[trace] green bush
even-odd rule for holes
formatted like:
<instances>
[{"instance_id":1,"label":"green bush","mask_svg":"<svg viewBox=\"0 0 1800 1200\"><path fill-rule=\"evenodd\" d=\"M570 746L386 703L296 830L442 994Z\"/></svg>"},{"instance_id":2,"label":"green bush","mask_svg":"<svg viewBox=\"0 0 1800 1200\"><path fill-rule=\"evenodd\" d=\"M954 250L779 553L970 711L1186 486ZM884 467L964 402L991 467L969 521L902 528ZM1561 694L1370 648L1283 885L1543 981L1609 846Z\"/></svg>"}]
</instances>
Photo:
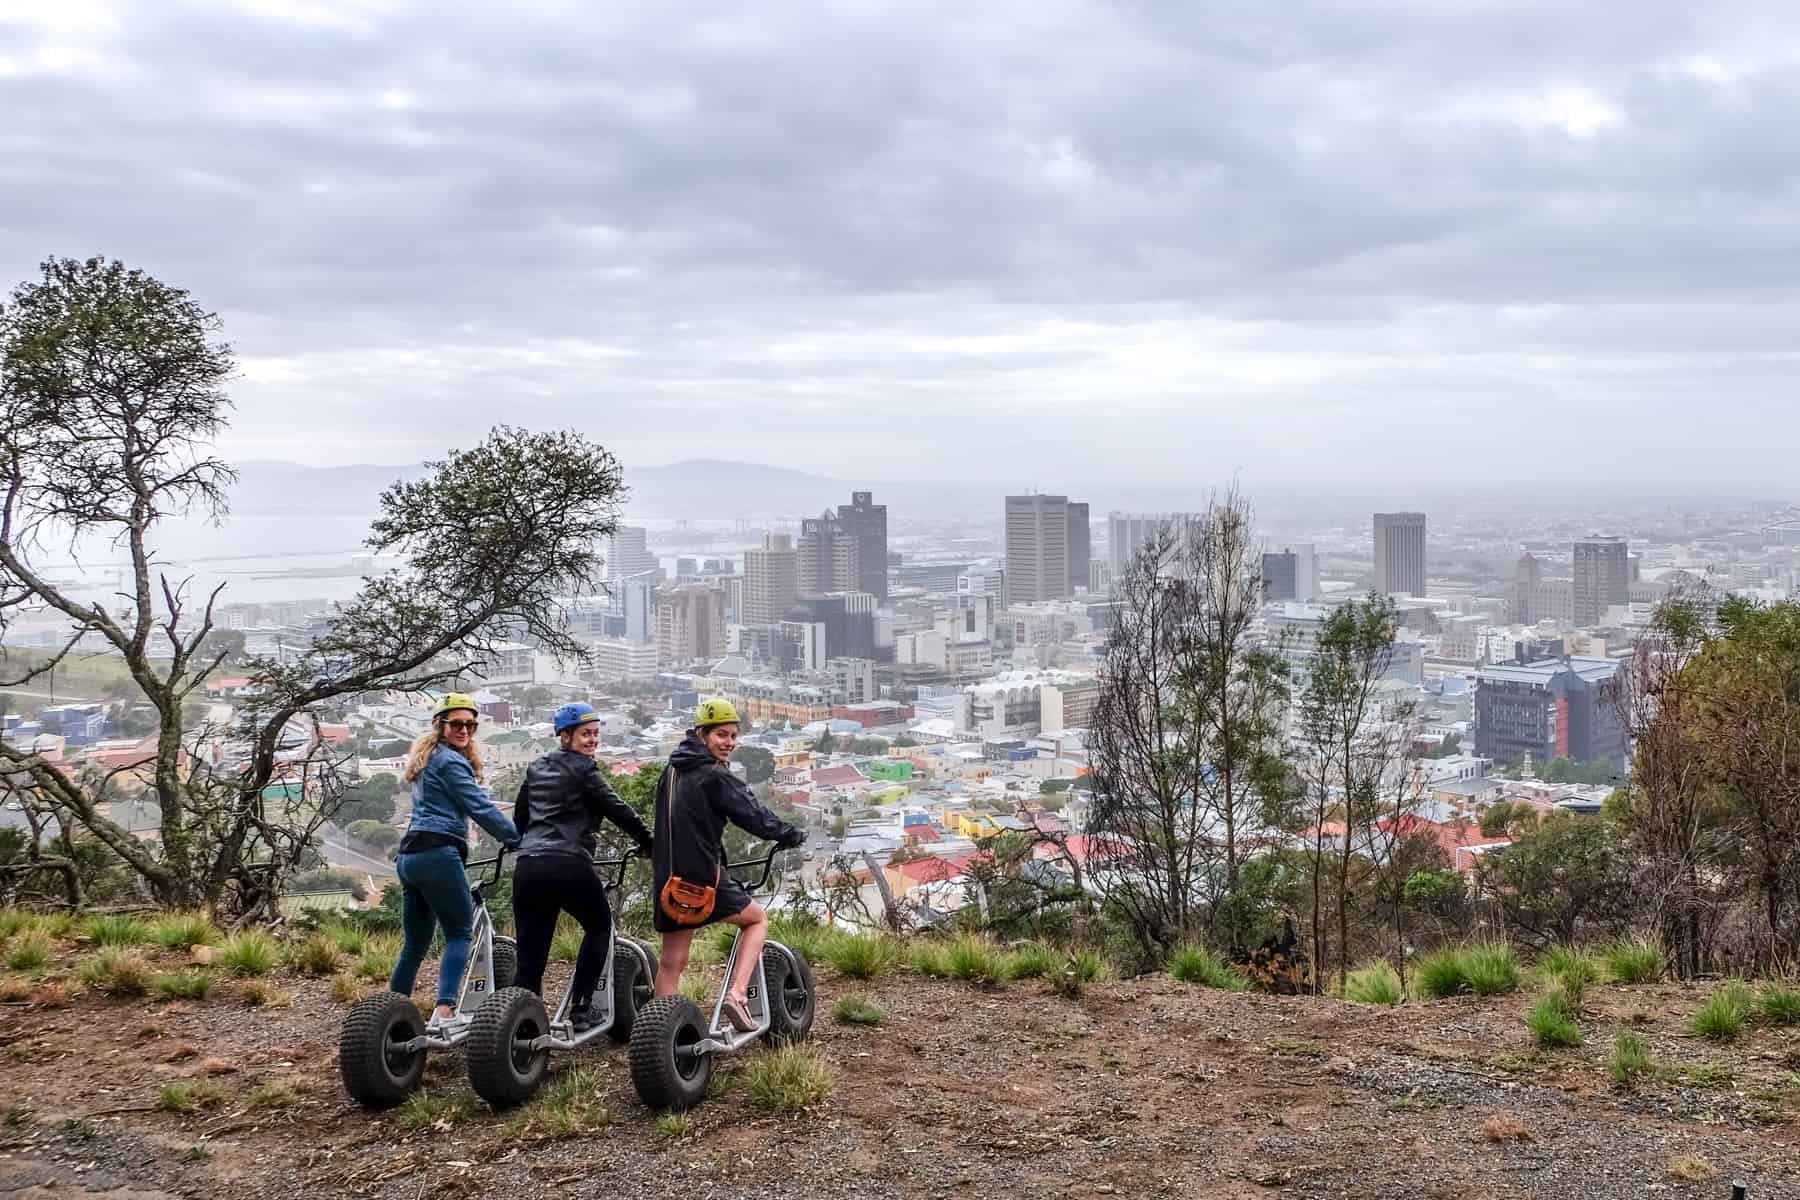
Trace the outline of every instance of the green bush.
<instances>
[{"instance_id":1,"label":"green bush","mask_svg":"<svg viewBox=\"0 0 1800 1200\"><path fill-rule=\"evenodd\" d=\"M1004 984L1008 978L1009 961L1005 951L978 935L966 934L951 942L946 952L946 961L949 976L954 979L990 987Z\"/></svg>"},{"instance_id":2,"label":"green bush","mask_svg":"<svg viewBox=\"0 0 1800 1200\"><path fill-rule=\"evenodd\" d=\"M1519 969L1512 947L1504 943L1486 943L1466 948L1460 953L1464 982L1468 990L1479 996L1489 996L1509 993L1517 989L1519 982Z\"/></svg>"},{"instance_id":3,"label":"green bush","mask_svg":"<svg viewBox=\"0 0 1800 1200\"><path fill-rule=\"evenodd\" d=\"M1639 984L1652 982L1661 977L1665 969L1666 957L1661 947L1657 943L1641 939L1627 939L1616 942L1605 951L1604 958L1609 973L1616 982L1627 984Z\"/></svg>"},{"instance_id":4,"label":"green bush","mask_svg":"<svg viewBox=\"0 0 1800 1200\"><path fill-rule=\"evenodd\" d=\"M880 1025L887 1014L869 998L857 993L843 995L834 1005L833 1014L835 1020L841 1024L872 1026Z\"/></svg>"},{"instance_id":5,"label":"green bush","mask_svg":"<svg viewBox=\"0 0 1800 1200\"><path fill-rule=\"evenodd\" d=\"M1399 975L1391 965L1384 961L1374 961L1349 973L1344 988L1344 998L1355 1003L1390 1006L1400 1004L1405 996Z\"/></svg>"},{"instance_id":6,"label":"green bush","mask_svg":"<svg viewBox=\"0 0 1800 1200\"><path fill-rule=\"evenodd\" d=\"M550 955L552 960L571 963L575 962L585 935L582 928L565 914L560 918L553 937Z\"/></svg>"},{"instance_id":7,"label":"green bush","mask_svg":"<svg viewBox=\"0 0 1800 1200\"><path fill-rule=\"evenodd\" d=\"M150 973L148 964L139 952L120 946L113 946L101 951L96 957L82 966L77 974L78 980L88 986L114 996L141 996L148 990Z\"/></svg>"},{"instance_id":8,"label":"green bush","mask_svg":"<svg viewBox=\"0 0 1800 1200\"><path fill-rule=\"evenodd\" d=\"M1736 1039L1742 1032L1753 1011L1753 1000L1749 990L1741 981L1727 981L1712 993L1690 1020L1690 1028L1694 1034L1706 1040L1728 1042Z\"/></svg>"},{"instance_id":9,"label":"green bush","mask_svg":"<svg viewBox=\"0 0 1800 1200\"><path fill-rule=\"evenodd\" d=\"M769 938L786 946L803 956L810 962L819 962L829 959L834 944L846 936L808 916L795 913L777 913L770 918ZM720 957L730 951L728 944Z\"/></svg>"},{"instance_id":10,"label":"green bush","mask_svg":"<svg viewBox=\"0 0 1800 1200\"><path fill-rule=\"evenodd\" d=\"M283 955L285 964L290 968L308 976L321 977L333 974L337 969L339 958L338 950L331 939L321 934L313 934L302 941L288 946Z\"/></svg>"},{"instance_id":11,"label":"green bush","mask_svg":"<svg viewBox=\"0 0 1800 1200\"><path fill-rule=\"evenodd\" d=\"M165 948L175 950L187 950L196 945L213 945L221 939L220 931L204 915L197 913L171 913L158 918L150 924L151 939Z\"/></svg>"},{"instance_id":12,"label":"green bush","mask_svg":"<svg viewBox=\"0 0 1800 1200\"><path fill-rule=\"evenodd\" d=\"M1011 977L1017 979L1034 979L1047 977L1060 970L1063 964L1063 957L1052 947L1040 942L1029 942L1011 951L1009 970Z\"/></svg>"},{"instance_id":13,"label":"green bush","mask_svg":"<svg viewBox=\"0 0 1800 1200\"><path fill-rule=\"evenodd\" d=\"M1786 983L1773 982L1766 985L1760 998L1761 1016L1771 1024L1778 1025L1800 1024L1800 990Z\"/></svg>"},{"instance_id":14,"label":"green bush","mask_svg":"<svg viewBox=\"0 0 1800 1200\"><path fill-rule=\"evenodd\" d=\"M1171 976L1181 982L1237 992L1247 991L1250 983L1243 975L1219 958L1207 947L1192 942L1178 946L1171 957L1168 969Z\"/></svg>"},{"instance_id":15,"label":"green bush","mask_svg":"<svg viewBox=\"0 0 1800 1200\"><path fill-rule=\"evenodd\" d=\"M0 907L0 941L4 941L20 931L32 928L34 915L22 909L11 907Z\"/></svg>"},{"instance_id":16,"label":"green bush","mask_svg":"<svg viewBox=\"0 0 1800 1200\"><path fill-rule=\"evenodd\" d=\"M210 973L199 970L186 970L170 973L158 973L150 979L150 989L158 998L172 1000L195 1000L204 999L210 990L212 979Z\"/></svg>"},{"instance_id":17,"label":"green bush","mask_svg":"<svg viewBox=\"0 0 1800 1200\"><path fill-rule=\"evenodd\" d=\"M323 927L321 931L322 935L328 939L339 953L347 957L358 958L364 954L369 942L368 934L360 928L342 923L332 922Z\"/></svg>"},{"instance_id":18,"label":"green bush","mask_svg":"<svg viewBox=\"0 0 1800 1200\"><path fill-rule=\"evenodd\" d=\"M1076 947L1069 955L1064 970L1084 984L1100 982L1110 977L1111 973L1105 958L1099 951L1089 947Z\"/></svg>"},{"instance_id":19,"label":"green bush","mask_svg":"<svg viewBox=\"0 0 1800 1200\"><path fill-rule=\"evenodd\" d=\"M1565 1048L1579 1046L1582 1042L1582 1034L1578 1021L1568 1009L1562 997L1550 992L1539 999L1528 1016L1527 1023L1537 1045L1548 1048Z\"/></svg>"},{"instance_id":20,"label":"green bush","mask_svg":"<svg viewBox=\"0 0 1800 1200\"><path fill-rule=\"evenodd\" d=\"M259 930L248 930L228 936L220 949L219 960L226 969L239 976L258 976L266 974L274 968L278 953L277 943L267 934Z\"/></svg>"},{"instance_id":21,"label":"green bush","mask_svg":"<svg viewBox=\"0 0 1800 1200\"><path fill-rule=\"evenodd\" d=\"M55 947L51 939L39 930L28 928L13 939L6 947L5 963L8 969L25 972L40 972L48 965Z\"/></svg>"},{"instance_id":22,"label":"green bush","mask_svg":"<svg viewBox=\"0 0 1800 1200\"><path fill-rule=\"evenodd\" d=\"M947 945L939 940L926 939L913 944L909 954L909 965L916 973L936 978L948 978L951 972Z\"/></svg>"},{"instance_id":23,"label":"green bush","mask_svg":"<svg viewBox=\"0 0 1800 1200\"><path fill-rule=\"evenodd\" d=\"M1606 965L1594 953L1574 947L1559 945L1550 950L1541 961L1540 966L1546 975L1554 977L1578 977L1583 983L1600 981L1606 974Z\"/></svg>"},{"instance_id":24,"label":"green bush","mask_svg":"<svg viewBox=\"0 0 1800 1200\"><path fill-rule=\"evenodd\" d=\"M150 941L150 928L144 921L129 915L111 914L95 916L88 919L83 928L84 937L99 947L135 946Z\"/></svg>"},{"instance_id":25,"label":"green bush","mask_svg":"<svg viewBox=\"0 0 1800 1200\"><path fill-rule=\"evenodd\" d=\"M795 1114L826 1099L832 1091L833 1079L830 1067L818 1049L808 1044L794 1044L766 1050L752 1056L741 1070L745 1092L753 1106L767 1112L779 1115Z\"/></svg>"},{"instance_id":26,"label":"green bush","mask_svg":"<svg viewBox=\"0 0 1800 1200\"><path fill-rule=\"evenodd\" d=\"M850 936L837 939L825 948L826 959L838 973L849 978L864 980L875 978L891 967L898 957L897 949L891 940L880 936Z\"/></svg>"},{"instance_id":27,"label":"green bush","mask_svg":"<svg viewBox=\"0 0 1800 1200\"><path fill-rule=\"evenodd\" d=\"M1454 949L1444 949L1423 956L1415 967L1414 986L1419 996L1429 999L1439 999L1459 994L1464 988L1464 976L1460 952Z\"/></svg>"},{"instance_id":28,"label":"green bush","mask_svg":"<svg viewBox=\"0 0 1800 1200\"><path fill-rule=\"evenodd\" d=\"M1608 1064L1608 1068L1616 1082L1625 1087L1630 1087L1640 1079L1649 1075L1654 1067L1648 1043L1642 1036L1627 1028L1621 1026L1617 1031Z\"/></svg>"}]
</instances>

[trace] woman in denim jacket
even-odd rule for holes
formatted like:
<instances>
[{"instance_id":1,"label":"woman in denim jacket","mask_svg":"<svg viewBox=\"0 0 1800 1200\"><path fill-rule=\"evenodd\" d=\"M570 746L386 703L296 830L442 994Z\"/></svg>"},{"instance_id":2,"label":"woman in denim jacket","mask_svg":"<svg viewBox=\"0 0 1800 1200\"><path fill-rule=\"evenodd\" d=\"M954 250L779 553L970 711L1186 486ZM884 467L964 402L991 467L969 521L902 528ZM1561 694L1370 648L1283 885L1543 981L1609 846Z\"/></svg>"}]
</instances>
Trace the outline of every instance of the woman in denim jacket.
<instances>
[{"instance_id":1,"label":"woman in denim jacket","mask_svg":"<svg viewBox=\"0 0 1800 1200\"><path fill-rule=\"evenodd\" d=\"M482 763L475 737L479 715L471 696L450 692L434 710L432 728L414 743L404 778L412 785L412 812L408 830L397 848L396 871L402 886L403 948L396 962L390 984L391 990L409 996L437 925L443 925L446 946L440 963L434 1022L451 1020L470 953L474 906L464 867L468 854L468 822L471 818L509 848L518 846L519 835L512 821L493 803L487 790L480 786Z\"/></svg>"}]
</instances>

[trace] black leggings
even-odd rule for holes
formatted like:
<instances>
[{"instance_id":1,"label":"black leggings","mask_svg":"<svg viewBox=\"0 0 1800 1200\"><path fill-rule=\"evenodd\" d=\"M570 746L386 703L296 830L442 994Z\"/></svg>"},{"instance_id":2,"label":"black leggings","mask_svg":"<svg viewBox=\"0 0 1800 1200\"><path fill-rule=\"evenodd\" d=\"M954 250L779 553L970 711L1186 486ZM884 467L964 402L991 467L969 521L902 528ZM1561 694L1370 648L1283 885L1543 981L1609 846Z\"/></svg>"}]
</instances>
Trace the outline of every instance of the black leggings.
<instances>
[{"instance_id":1,"label":"black leggings","mask_svg":"<svg viewBox=\"0 0 1800 1200\"><path fill-rule=\"evenodd\" d=\"M567 911L583 927L584 935L575 966L572 1005L579 1006L588 1003L604 966L612 937L612 919L603 884L588 858L562 854L543 854L518 857L513 883L513 910L516 928L517 954L515 985L542 994L542 981L560 912Z\"/></svg>"}]
</instances>

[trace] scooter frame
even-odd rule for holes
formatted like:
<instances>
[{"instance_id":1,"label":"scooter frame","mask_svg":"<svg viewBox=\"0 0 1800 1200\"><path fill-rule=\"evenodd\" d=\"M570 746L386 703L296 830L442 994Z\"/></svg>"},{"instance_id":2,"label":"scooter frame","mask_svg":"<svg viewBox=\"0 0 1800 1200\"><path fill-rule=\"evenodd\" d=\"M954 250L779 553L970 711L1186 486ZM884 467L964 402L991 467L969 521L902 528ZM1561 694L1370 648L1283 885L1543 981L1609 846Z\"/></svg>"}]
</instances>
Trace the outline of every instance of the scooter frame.
<instances>
[{"instance_id":1,"label":"scooter frame","mask_svg":"<svg viewBox=\"0 0 1800 1200\"><path fill-rule=\"evenodd\" d=\"M724 967L723 982L712 1012L707 1037L690 1048L689 1054L730 1054L741 1050L768 1034L773 1024L767 993L767 973L760 955L746 993L748 1011L757 1023L754 1031L738 1031L723 1017L723 1006L742 943L743 930L738 928ZM754 896L761 894L768 885L779 846L771 844L769 851L760 859L726 865L727 872L761 866L762 873L756 884L746 888ZM792 968L798 973L799 966L792 949L772 938L766 938L765 948L773 947L788 959Z\"/></svg>"},{"instance_id":2,"label":"scooter frame","mask_svg":"<svg viewBox=\"0 0 1800 1200\"><path fill-rule=\"evenodd\" d=\"M572 1050L609 1033L617 1019L613 982L616 956L622 944L638 959L639 979L653 979L656 960L643 943L616 932L616 923L615 932L590 1002L597 1018L588 1030L577 1034L570 1019L574 980L572 973L558 1006L550 1019L550 1032L532 1040L529 1045L533 1052L544 1050ZM617 860L593 860L597 869L616 869L616 874L602 882L609 897L622 886L628 866L638 855L636 848L630 848Z\"/></svg>"}]
</instances>

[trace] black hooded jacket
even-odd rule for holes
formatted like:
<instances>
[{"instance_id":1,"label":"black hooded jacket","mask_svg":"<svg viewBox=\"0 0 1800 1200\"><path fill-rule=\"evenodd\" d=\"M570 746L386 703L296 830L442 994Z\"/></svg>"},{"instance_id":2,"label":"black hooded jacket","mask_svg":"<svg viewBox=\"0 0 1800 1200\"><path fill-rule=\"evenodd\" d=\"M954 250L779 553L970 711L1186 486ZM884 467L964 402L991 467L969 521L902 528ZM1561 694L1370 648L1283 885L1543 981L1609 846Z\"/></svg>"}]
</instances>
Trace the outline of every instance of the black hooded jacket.
<instances>
[{"instance_id":1,"label":"black hooded jacket","mask_svg":"<svg viewBox=\"0 0 1800 1200\"><path fill-rule=\"evenodd\" d=\"M513 821L521 836L518 855L563 854L592 858L597 848L596 828L602 819L612 820L645 851L651 846L651 834L637 814L618 797L602 776L593 757L570 750L556 750L530 763L517 797Z\"/></svg>"},{"instance_id":2,"label":"black hooded jacket","mask_svg":"<svg viewBox=\"0 0 1800 1200\"><path fill-rule=\"evenodd\" d=\"M747 784L714 758L696 732L690 731L671 756L658 784L653 859L658 894L671 873L691 882L710 886L718 876L718 865L724 862L723 833L727 824L736 825L756 837L776 841L799 836L799 829L782 821L755 798ZM672 784L675 789L672 805L669 790Z\"/></svg>"}]
</instances>

